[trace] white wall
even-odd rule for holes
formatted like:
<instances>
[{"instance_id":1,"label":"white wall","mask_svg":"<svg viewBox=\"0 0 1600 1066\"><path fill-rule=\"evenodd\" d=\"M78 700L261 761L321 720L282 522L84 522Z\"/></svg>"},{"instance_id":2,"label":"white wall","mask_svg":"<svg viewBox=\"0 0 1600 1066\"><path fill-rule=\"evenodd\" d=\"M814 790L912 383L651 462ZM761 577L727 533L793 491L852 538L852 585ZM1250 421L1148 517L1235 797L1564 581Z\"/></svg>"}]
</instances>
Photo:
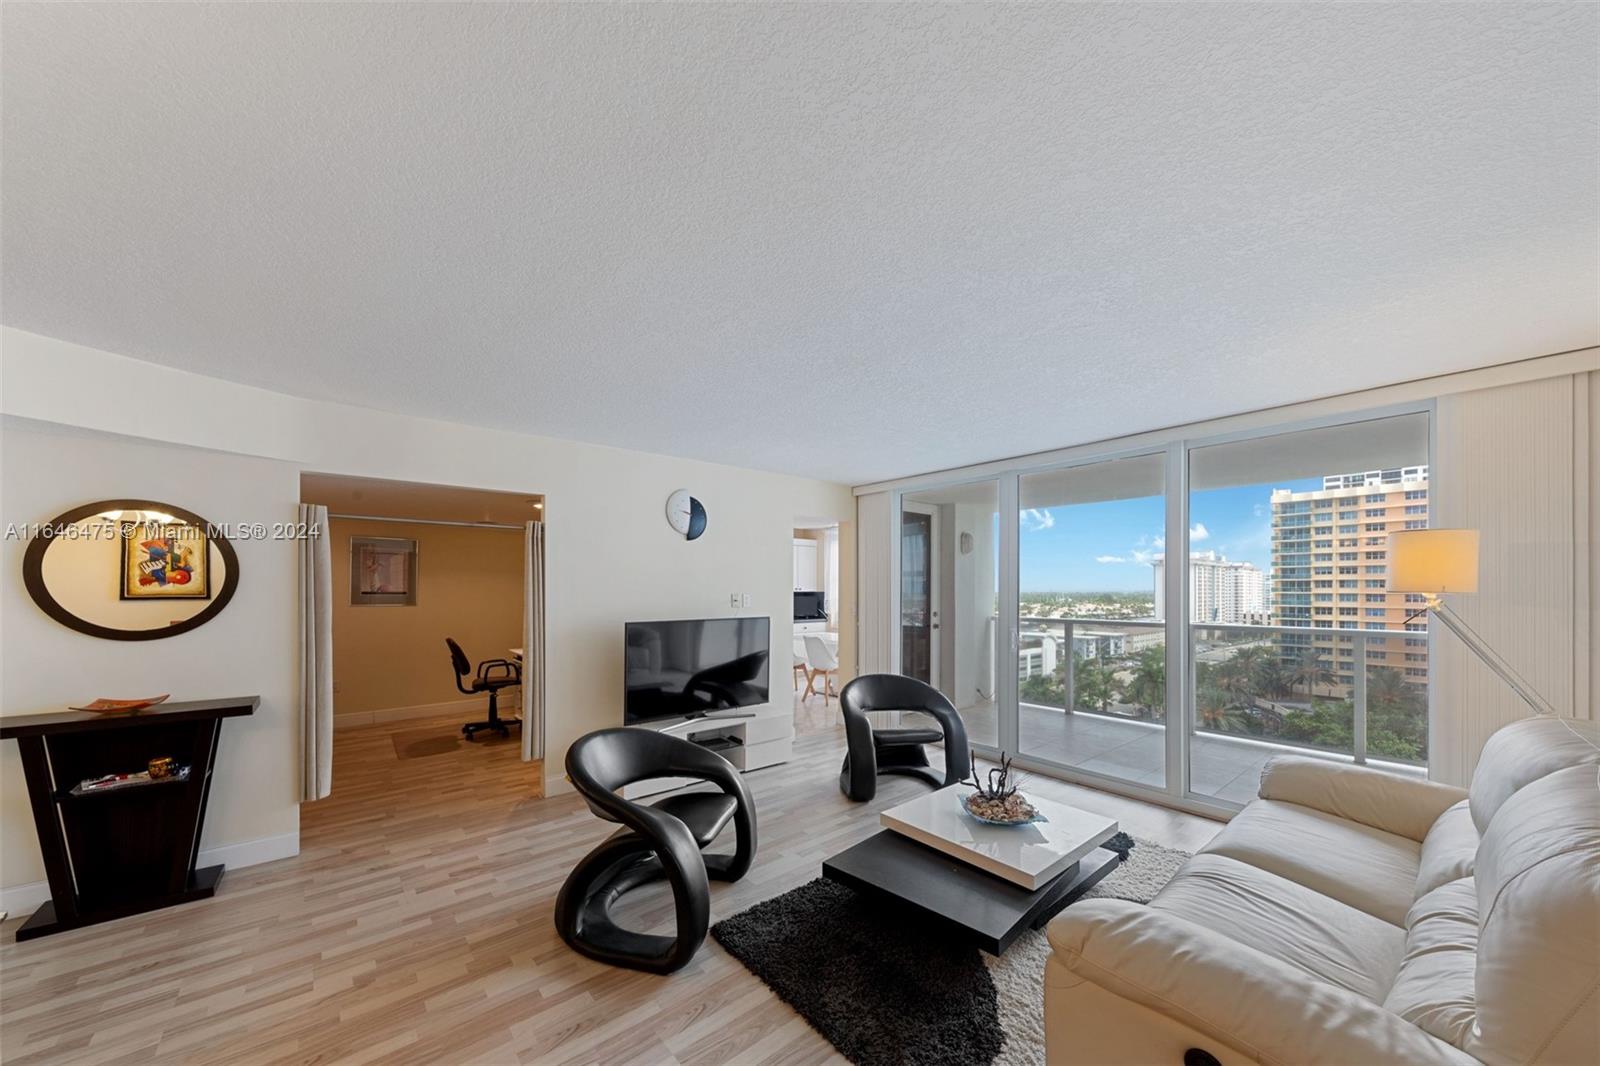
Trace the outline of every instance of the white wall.
<instances>
[{"instance_id":1,"label":"white wall","mask_svg":"<svg viewBox=\"0 0 1600 1066\"><path fill-rule=\"evenodd\" d=\"M304 470L544 494L547 517L547 792L565 791L561 761L570 742L589 730L620 722L622 683L621 626L626 619L730 615L729 593L748 592L753 605L742 613L771 615L775 663L787 663L792 635L792 531L795 515L853 520L854 502L846 486L657 455L465 426L291 397L153 365L5 327L0 330L0 407L6 414L282 461L289 477ZM664 517L665 497L678 487L688 487L708 509L708 532L692 544L673 534ZM231 479L219 471L188 487L174 482L164 491L146 490L210 517L204 497ZM4 641L7 662L60 664L38 654L47 647L36 634L20 644ZM265 493L254 514L281 507L280 520L293 519L295 494ZM295 662L287 648L271 662L295 685ZM252 655L243 639L223 640L223 655ZM67 469L67 462L42 457L41 479ZM185 397L180 415L155 417L175 394ZM124 485L115 492L89 492L80 500L135 491ZM292 556L282 589L293 595ZM8 581L6 603L26 594ZM245 617L236 601L220 619ZM51 516L7 514L3 518L28 521ZM59 699L60 692L38 692L41 703ZM6 712L36 709L7 703ZM21 555L5 576L16 578Z\"/></svg>"},{"instance_id":2,"label":"white wall","mask_svg":"<svg viewBox=\"0 0 1600 1066\"><path fill-rule=\"evenodd\" d=\"M890 582L896 579L889 492L878 492L857 497L857 622L858 672L862 674L886 672L891 664L891 641L898 638L897 623L890 616Z\"/></svg>"},{"instance_id":3,"label":"white wall","mask_svg":"<svg viewBox=\"0 0 1600 1066\"><path fill-rule=\"evenodd\" d=\"M950 625L955 631L955 677L958 707L994 698L995 692L992 615L995 610L997 585L994 527L994 505L954 504L956 595L955 609L950 615ZM964 555L958 550L961 533L970 533L973 543L972 551Z\"/></svg>"},{"instance_id":4,"label":"white wall","mask_svg":"<svg viewBox=\"0 0 1600 1066\"><path fill-rule=\"evenodd\" d=\"M241 573L235 597L216 619L188 633L155 641L121 642L87 636L60 625L38 609L21 584L24 541L7 539L0 550L0 701L7 715L53 710L99 697L135 697L170 692L175 700L259 694L262 704L254 717L225 721L201 848L232 850L215 861L250 861L294 854L298 846L298 735L295 730L296 559L292 543L234 539ZM7 416L0 432L0 523L45 522L67 509L96 500L129 497L176 503L215 523L270 522L293 515L298 495L298 471L288 463L144 442L67 428L29 423ZM42 881L44 876L15 743L0 744L0 884L8 888ZM27 907L30 902L7 897L13 907Z\"/></svg>"},{"instance_id":5,"label":"white wall","mask_svg":"<svg viewBox=\"0 0 1600 1066\"><path fill-rule=\"evenodd\" d=\"M1592 507L1600 455L1595 405L1600 373L1559 376L1442 397L1438 405L1434 469L1430 471L1433 525L1443 528L1472 528L1480 531L1479 593L1449 597L1453 609L1564 715L1591 718L1599 701L1593 643L1597 608L1592 577L1598 553ZM1433 685L1432 773L1435 778L1464 786L1469 780L1484 742L1497 728L1533 713L1516 694L1453 635L1437 624L1430 626Z\"/></svg>"}]
</instances>

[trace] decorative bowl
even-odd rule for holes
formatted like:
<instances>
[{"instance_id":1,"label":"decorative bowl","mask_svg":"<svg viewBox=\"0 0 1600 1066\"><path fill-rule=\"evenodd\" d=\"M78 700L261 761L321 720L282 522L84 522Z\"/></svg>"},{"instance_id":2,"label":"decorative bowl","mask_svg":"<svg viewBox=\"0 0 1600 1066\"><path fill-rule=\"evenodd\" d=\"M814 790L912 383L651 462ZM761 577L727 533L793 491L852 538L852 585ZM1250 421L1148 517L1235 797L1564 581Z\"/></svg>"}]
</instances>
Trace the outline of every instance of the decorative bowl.
<instances>
[{"instance_id":1,"label":"decorative bowl","mask_svg":"<svg viewBox=\"0 0 1600 1066\"><path fill-rule=\"evenodd\" d=\"M1028 810L1032 812L1029 816L1014 820L997 820L974 811L970 804L970 800L974 797L975 792L961 795L960 802L965 812L975 819L986 824L1001 826L1018 826L1048 821L1049 820L1030 803L1028 803ZM1027 803L1024 796L1023 801Z\"/></svg>"},{"instance_id":2,"label":"decorative bowl","mask_svg":"<svg viewBox=\"0 0 1600 1066\"><path fill-rule=\"evenodd\" d=\"M170 694L163 694L156 696L137 699L121 699L99 698L88 704L68 707L72 710L91 712L101 714L133 714L166 701Z\"/></svg>"}]
</instances>

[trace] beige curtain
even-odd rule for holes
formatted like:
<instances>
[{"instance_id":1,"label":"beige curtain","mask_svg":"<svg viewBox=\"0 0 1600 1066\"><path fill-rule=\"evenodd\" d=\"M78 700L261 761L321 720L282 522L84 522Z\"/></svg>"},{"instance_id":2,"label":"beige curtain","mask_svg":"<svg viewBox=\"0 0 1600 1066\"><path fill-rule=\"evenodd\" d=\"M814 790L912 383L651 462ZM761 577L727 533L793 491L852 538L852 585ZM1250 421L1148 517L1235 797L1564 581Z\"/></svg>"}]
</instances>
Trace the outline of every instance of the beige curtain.
<instances>
[{"instance_id":1,"label":"beige curtain","mask_svg":"<svg viewBox=\"0 0 1600 1066\"><path fill-rule=\"evenodd\" d=\"M302 801L312 801L328 796L331 790L333 709L331 537L327 507L301 503L298 517L308 535L299 540L301 596L301 693L300 708L303 742Z\"/></svg>"},{"instance_id":2,"label":"beige curtain","mask_svg":"<svg viewBox=\"0 0 1600 1066\"><path fill-rule=\"evenodd\" d=\"M533 521L526 524L524 571L525 578L522 683L522 757L525 762L543 758L545 737L545 623L544 584L545 574L543 526L541 522Z\"/></svg>"}]
</instances>

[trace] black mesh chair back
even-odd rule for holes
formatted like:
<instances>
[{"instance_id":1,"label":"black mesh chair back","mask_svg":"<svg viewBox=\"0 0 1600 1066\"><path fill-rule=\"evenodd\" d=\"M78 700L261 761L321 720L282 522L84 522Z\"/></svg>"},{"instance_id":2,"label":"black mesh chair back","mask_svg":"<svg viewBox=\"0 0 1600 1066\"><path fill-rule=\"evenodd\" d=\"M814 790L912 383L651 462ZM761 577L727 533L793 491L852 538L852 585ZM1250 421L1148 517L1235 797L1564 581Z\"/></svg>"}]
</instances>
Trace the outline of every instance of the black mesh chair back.
<instances>
[{"instance_id":1,"label":"black mesh chair back","mask_svg":"<svg viewBox=\"0 0 1600 1066\"><path fill-rule=\"evenodd\" d=\"M450 652L453 668L458 677L464 677L472 673L472 668L470 660L466 655L460 645L452 638L446 637L445 641Z\"/></svg>"}]
</instances>

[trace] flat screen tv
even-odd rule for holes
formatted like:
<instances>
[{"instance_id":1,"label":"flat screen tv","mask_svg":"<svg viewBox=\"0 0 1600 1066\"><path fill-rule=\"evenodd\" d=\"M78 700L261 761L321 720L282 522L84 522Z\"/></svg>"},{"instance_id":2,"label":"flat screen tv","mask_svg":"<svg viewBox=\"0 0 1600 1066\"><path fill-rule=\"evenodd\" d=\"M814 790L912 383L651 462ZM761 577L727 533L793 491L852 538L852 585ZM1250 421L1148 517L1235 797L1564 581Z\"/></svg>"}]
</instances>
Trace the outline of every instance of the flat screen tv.
<instances>
[{"instance_id":1,"label":"flat screen tv","mask_svg":"<svg viewBox=\"0 0 1600 1066\"><path fill-rule=\"evenodd\" d=\"M625 724L663 719L701 717L719 710L755 706L769 702L770 618L752 617L625 623Z\"/></svg>"},{"instance_id":2,"label":"flat screen tv","mask_svg":"<svg viewBox=\"0 0 1600 1066\"><path fill-rule=\"evenodd\" d=\"M793 595L794 599L794 609L793 620L798 621L826 620L827 616L825 608L825 593L820 591L795 591Z\"/></svg>"}]
</instances>

